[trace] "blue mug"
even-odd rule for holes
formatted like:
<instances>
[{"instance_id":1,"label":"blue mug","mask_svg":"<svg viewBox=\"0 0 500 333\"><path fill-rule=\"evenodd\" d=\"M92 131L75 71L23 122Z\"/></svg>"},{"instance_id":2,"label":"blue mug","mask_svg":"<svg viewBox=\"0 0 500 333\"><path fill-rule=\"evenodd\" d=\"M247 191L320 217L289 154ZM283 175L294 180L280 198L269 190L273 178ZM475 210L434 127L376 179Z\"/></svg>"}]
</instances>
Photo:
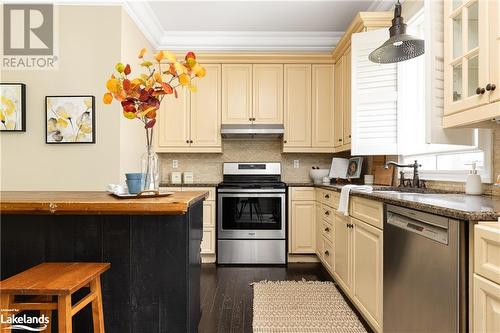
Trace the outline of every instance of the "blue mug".
<instances>
[{"instance_id":1,"label":"blue mug","mask_svg":"<svg viewBox=\"0 0 500 333\"><path fill-rule=\"evenodd\" d=\"M128 189L129 193L132 194L136 194L140 192L141 192L142 183L142 179L127 179L126 182Z\"/></svg>"},{"instance_id":2,"label":"blue mug","mask_svg":"<svg viewBox=\"0 0 500 333\"><path fill-rule=\"evenodd\" d=\"M138 180L136 179L141 180L143 177L143 173L126 173L125 175L127 180Z\"/></svg>"}]
</instances>

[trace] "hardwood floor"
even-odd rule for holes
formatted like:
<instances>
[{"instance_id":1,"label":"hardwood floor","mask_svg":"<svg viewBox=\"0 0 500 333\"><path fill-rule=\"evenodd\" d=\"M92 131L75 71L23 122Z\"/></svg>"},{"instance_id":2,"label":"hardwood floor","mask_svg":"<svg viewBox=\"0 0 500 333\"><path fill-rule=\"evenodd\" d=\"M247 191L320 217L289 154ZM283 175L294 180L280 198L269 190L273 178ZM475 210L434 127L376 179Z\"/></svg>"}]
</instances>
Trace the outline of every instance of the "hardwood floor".
<instances>
[{"instance_id":1,"label":"hardwood floor","mask_svg":"<svg viewBox=\"0 0 500 333\"><path fill-rule=\"evenodd\" d=\"M253 290L250 283L265 280L299 280L303 279L308 280L332 281L331 277L319 263L291 263L286 266L217 266L213 264L203 264L201 275L201 299L202 317L198 328L200 333L252 332L253 296ZM370 333L371 331L365 321L358 315L359 319ZM357 313L352 304L346 300L351 307Z\"/></svg>"}]
</instances>

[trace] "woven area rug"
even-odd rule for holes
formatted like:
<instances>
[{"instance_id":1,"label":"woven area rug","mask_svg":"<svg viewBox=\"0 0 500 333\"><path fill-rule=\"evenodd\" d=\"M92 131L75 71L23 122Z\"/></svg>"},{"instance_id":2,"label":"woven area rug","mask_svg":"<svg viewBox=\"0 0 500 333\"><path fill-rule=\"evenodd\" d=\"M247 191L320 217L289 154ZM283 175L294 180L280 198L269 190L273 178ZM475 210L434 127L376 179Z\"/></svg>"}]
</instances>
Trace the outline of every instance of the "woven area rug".
<instances>
[{"instance_id":1,"label":"woven area rug","mask_svg":"<svg viewBox=\"0 0 500 333\"><path fill-rule=\"evenodd\" d=\"M367 332L358 318L332 282L304 281L264 281L253 283L254 290L253 309L253 333L281 332L308 333L339 332Z\"/></svg>"}]
</instances>

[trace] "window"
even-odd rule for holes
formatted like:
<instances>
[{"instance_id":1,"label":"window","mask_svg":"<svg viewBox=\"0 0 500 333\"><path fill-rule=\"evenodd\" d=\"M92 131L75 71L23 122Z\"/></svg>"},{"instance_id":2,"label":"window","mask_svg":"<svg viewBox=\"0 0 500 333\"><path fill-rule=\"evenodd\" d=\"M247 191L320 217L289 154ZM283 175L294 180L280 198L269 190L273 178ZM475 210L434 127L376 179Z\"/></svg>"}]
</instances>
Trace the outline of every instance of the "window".
<instances>
[{"instance_id":1,"label":"window","mask_svg":"<svg viewBox=\"0 0 500 333\"><path fill-rule=\"evenodd\" d=\"M468 144L437 144L427 136L429 129L429 108L433 107L426 99L426 94L430 91L429 87L436 89L429 80L435 80L439 75L439 71L430 73L425 55L398 64L398 131L398 141L400 145L400 162L405 164L412 163L415 159L422 165L420 175L422 179L449 181L465 181L472 163L477 163L478 171L482 178L483 182L492 182L492 132L488 130L459 130L468 133L469 137L454 135ZM408 21L408 33L426 39L426 52L429 52L431 47L442 47L442 44L434 42L436 37L424 30L430 26L426 22L424 15L430 15L430 11L422 9ZM432 1L425 1L425 7ZM406 171L410 177L411 170Z\"/></svg>"}]
</instances>

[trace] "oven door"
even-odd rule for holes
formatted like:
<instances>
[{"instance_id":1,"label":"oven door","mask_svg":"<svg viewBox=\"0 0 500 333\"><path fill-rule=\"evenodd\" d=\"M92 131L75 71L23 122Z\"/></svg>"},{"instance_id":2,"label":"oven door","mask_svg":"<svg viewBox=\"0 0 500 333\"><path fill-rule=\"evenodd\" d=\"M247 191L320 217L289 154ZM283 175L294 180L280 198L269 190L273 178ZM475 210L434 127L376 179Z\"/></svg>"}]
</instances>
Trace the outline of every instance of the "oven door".
<instances>
[{"instance_id":1,"label":"oven door","mask_svg":"<svg viewBox=\"0 0 500 333\"><path fill-rule=\"evenodd\" d=\"M218 239L285 239L285 218L286 204L285 193L279 193L240 192L230 193L218 193L218 209L217 213L218 229Z\"/></svg>"}]
</instances>

